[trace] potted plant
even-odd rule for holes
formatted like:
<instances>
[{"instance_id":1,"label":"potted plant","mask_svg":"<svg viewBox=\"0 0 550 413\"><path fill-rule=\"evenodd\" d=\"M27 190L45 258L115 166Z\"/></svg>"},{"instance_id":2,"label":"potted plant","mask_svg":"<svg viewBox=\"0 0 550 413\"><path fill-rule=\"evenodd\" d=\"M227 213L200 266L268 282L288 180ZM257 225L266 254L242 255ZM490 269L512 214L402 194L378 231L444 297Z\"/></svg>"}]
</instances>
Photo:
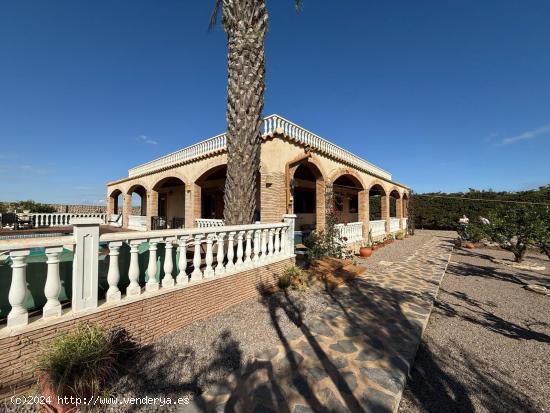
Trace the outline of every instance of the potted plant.
<instances>
[{"instance_id":1,"label":"potted plant","mask_svg":"<svg viewBox=\"0 0 550 413\"><path fill-rule=\"evenodd\" d=\"M367 258L371 256L373 251L373 248L372 233L370 229L369 231L367 240L362 242L359 251L359 255L364 258Z\"/></svg>"}]
</instances>

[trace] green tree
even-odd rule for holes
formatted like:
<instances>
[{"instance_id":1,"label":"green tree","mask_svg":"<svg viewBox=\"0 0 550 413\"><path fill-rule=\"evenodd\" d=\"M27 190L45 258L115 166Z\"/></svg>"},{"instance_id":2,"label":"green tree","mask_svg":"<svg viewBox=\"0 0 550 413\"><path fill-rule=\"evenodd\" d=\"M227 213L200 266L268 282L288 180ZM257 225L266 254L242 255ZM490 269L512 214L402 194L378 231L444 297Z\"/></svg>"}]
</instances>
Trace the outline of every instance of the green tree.
<instances>
[{"instance_id":1,"label":"green tree","mask_svg":"<svg viewBox=\"0 0 550 413\"><path fill-rule=\"evenodd\" d=\"M545 208L540 208L538 213L537 218L534 224L534 236L535 246L539 248L550 260L550 207Z\"/></svg>"},{"instance_id":2,"label":"green tree","mask_svg":"<svg viewBox=\"0 0 550 413\"><path fill-rule=\"evenodd\" d=\"M539 217L537 212L534 208L525 206L501 206L487 216L491 224L483 224L475 221L468 226L480 230L491 240L497 243L501 248L513 253L516 262L521 262L523 259L528 247L535 245L535 241L537 232L536 228Z\"/></svg>"},{"instance_id":3,"label":"green tree","mask_svg":"<svg viewBox=\"0 0 550 413\"><path fill-rule=\"evenodd\" d=\"M211 28L217 23L219 11L222 11L222 24L227 35L228 49L227 145L228 162L224 198L224 219L228 225L249 224L253 222L256 205L256 178L259 173L262 113L264 102L265 80L265 40L268 24L268 16L265 0L216 0L210 23ZM296 6L300 7L301 1L296 0Z\"/></svg>"}]
</instances>

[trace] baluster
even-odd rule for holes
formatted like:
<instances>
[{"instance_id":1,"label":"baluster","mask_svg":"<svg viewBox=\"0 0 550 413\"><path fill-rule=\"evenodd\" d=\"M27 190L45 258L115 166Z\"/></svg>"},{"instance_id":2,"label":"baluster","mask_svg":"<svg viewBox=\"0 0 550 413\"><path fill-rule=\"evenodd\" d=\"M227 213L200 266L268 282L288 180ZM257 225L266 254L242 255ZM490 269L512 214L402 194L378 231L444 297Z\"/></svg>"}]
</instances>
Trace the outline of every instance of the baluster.
<instances>
[{"instance_id":1,"label":"baluster","mask_svg":"<svg viewBox=\"0 0 550 413\"><path fill-rule=\"evenodd\" d=\"M55 247L51 248L46 248L45 252L47 257L47 276L44 291L47 301L43 308L43 317L46 318L61 316L61 305L58 298L61 288L61 284L59 270L60 255L63 250L63 247Z\"/></svg>"},{"instance_id":2,"label":"baluster","mask_svg":"<svg viewBox=\"0 0 550 413\"><path fill-rule=\"evenodd\" d=\"M267 247L267 229L263 229L265 230L262 230L261 239L261 256L260 260L264 263L267 259L267 253L266 255Z\"/></svg>"},{"instance_id":3,"label":"baluster","mask_svg":"<svg viewBox=\"0 0 550 413\"><path fill-rule=\"evenodd\" d=\"M217 234L217 255L216 259L217 263L215 270L215 275L217 276L221 275L225 273L224 260L224 239L225 235L224 233L221 233Z\"/></svg>"},{"instance_id":4,"label":"baluster","mask_svg":"<svg viewBox=\"0 0 550 413\"><path fill-rule=\"evenodd\" d=\"M187 264L187 242L189 238L186 236L184 236L179 239L179 253L178 268L179 272L176 278L177 285L182 285L188 282L189 280L188 276L186 272Z\"/></svg>"},{"instance_id":5,"label":"baluster","mask_svg":"<svg viewBox=\"0 0 550 413\"><path fill-rule=\"evenodd\" d=\"M158 266L157 263L157 244L159 240L155 239L149 239L149 258L147 270L148 280L146 284L146 291L155 291L159 289L159 284L157 278L156 278Z\"/></svg>"},{"instance_id":6,"label":"baluster","mask_svg":"<svg viewBox=\"0 0 550 413\"><path fill-rule=\"evenodd\" d=\"M251 243L252 235L252 231L250 230L246 232L246 243L245 254L244 265L247 267L251 267L252 262L251 258L252 250L252 241Z\"/></svg>"},{"instance_id":7,"label":"baluster","mask_svg":"<svg viewBox=\"0 0 550 413\"><path fill-rule=\"evenodd\" d=\"M201 261L201 240L203 236L202 234L199 234L194 237L194 253L193 264L194 268L191 277L191 281L195 281L203 279L202 273L200 269Z\"/></svg>"},{"instance_id":8,"label":"baluster","mask_svg":"<svg viewBox=\"0 0 550 413\"><path fill-rule=\"evenodd\" d=\"M259 257L260 250L261 244L260 246L261 240L260 242L261 234L261 230L255 230L254 233L253 252L254 250L253 263L256 267L257 266L260 260L260 255Z\"/></svg>"},{"instance_id":9,"label":"baluster","mask_svg":"<svg viewBox=\"0 0 550 413\"><path fill-rule=\"evenodd\" d=\"M281 255L280 254L280 228L276 228L275 231L274 251L274 255L277 256Z\"/></svg>"},{"instance_id":10,"label":"baluster","mask_svg":"<svg viewBox=\"0 0 550 413\"><path fill-rule=\"evenodd\" d=\"M119 279L120 281L119 258L119 250L122 245L121 241L116 242L111 242L108 244L109 250L109 266L108 270L107 279L109 287L106 296L106 302L112 302L119 301L121 298L121 293L118 287Z\"/></svg>"},{"instance_id":11,"label":"baluster","mask_svg":"<svg viewBox=\"0 0 550 413\"><path fill-rule=\"evenodd\" d=\"M174 238L169 238L165 240L165 254L163 270L164 270L164 276L162 280L162 287L173 287L175 284L174 279L172 274L173 268L173 244Z\"/></svg>"},{"instance_id":12,"label":"baluster","mask_svg":"<svg viewBox=\"0 0 550 413\"><path fill-rule=\"evenodd\" d=\"M237 232L230 232L228 236L228 243L227 256L228 262L226 266L226 272L230 272L234 271L235 267L233 260L234 260L234 237L236 233Z\"/></svg>"},{"instance_id":13,"label":"baluster","mask_svg":"<svg viewBox=\"0 0 550 413\"><path fill-rule=\"evenodd\" d=\"M26 270L27 265L26 258L29 254L30 250L11 251L10 256L12 260L12 279L8 296L8 301L12 308L7 317L7 327L13 327L23 326L28 324L28 313L25 304L27 293Z\"/></svg>"},{"instance_id":14,"label":"baluster","mask_svg":"<svg viewBox=\"0 0 550 413\"><path fill-rule=\"evenodd\" d=\"M129 272L128 274L130 282L129 286L127 288L127 295L130 296L141 295L141 288L139 284L139 277L140 273L139 264L139 246L142 241L130 241L130 259Z\"/></svg>"},{"instance_id":15,"label":"baluster","mask_svg":"<svg viewBox=\"0 0 550 413\"><path fill-rule=\"evenodd\" d=\"M239 231L237 235L237 259L235 265L238 269L239 268L243 266L243 243L244 231Z\"/></svg>"},{"instance_id":16,"label":"baluster","mask_svg":"<svg viewBox=\"0 0 550 413\"><path fill-rule=\"evenodd\" d=\"M267 254L268 260L271 260L273 258L274 242L273 238L274 232L273 228L272 228L268 230L268 250Z\"/></svg>"},{"instance_id":17,"label":"baluster","mask_svg":"<svg viewBox=\"0 0 550 413\"><path fill-rule=\"evenodd\" d=\"M205 260L206 264L206 267L204 271L204 278L210 278L214 276L214 270L212 266L213 260L213 250L212 246L213 244L214 234L209 234L207 235L206 246L206 256Z\"/></svg>"}]
</instances>

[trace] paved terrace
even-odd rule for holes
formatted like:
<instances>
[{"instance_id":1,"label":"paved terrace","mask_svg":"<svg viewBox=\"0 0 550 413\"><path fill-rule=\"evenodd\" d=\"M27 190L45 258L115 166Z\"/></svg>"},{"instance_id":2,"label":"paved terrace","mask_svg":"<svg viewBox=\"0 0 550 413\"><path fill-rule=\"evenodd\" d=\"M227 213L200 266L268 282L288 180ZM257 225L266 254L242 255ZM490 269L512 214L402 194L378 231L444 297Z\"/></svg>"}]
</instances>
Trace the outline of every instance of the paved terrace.
<instances>
[{"instance_id":1,"label":"paved terrace","mask_svg":"<svg viewBox=\"0 0 550 413\"><path fill-rule=\"evenodd\" d=\"M194 399L192 405L172 407L172 411L191 412L199 411L278 412L391 412L397 409L409 367L414 358L450 256L452 234L433 233L425 231L403 241L398 241L378 251L366 262L367 272L347 285L328 292L312 289L304 294L293 292L272 295L261 300L249 300L225 312L171 334L145 350L134 371L119 381L115 389L117 396L166 396L190 394ZM121 411L113 408L108 411Z\"/></svg>"}]
</instances>

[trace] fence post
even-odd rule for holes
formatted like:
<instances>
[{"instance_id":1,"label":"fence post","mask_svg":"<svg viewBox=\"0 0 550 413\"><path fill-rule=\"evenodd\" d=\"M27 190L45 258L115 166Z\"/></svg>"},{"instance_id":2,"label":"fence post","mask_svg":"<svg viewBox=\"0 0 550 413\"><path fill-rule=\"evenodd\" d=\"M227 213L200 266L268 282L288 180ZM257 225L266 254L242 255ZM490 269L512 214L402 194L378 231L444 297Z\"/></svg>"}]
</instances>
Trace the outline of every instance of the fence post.
<instances>
[{"instance_id":1,"label":"fence post","mask_svg":"<svg viewBox=\"0 0 550 413\"><path fill-rule=\"evenodd\" d=\"M284 214L283 216L283 220L284 222L289 224L289 227L287 233L287 241L286 239L287 245L287 251L288 255L293 257L295 256L294 239L295 225L295 221L297 216L294 214Z\"/></svg>"},{"instance_id":2,"label":"fence post","mask_svg":"<svg viewBox=\"0 0 550 413\"><path fill-rule=\"evenodd\" d=\"M73 312L96 308L98 305L98 261L99 239L99 226L102 221L100 218L73 218L71 222L73 229L76 242L73 263L72 296L72 308Z\"/></svg>"}]
</instances>

